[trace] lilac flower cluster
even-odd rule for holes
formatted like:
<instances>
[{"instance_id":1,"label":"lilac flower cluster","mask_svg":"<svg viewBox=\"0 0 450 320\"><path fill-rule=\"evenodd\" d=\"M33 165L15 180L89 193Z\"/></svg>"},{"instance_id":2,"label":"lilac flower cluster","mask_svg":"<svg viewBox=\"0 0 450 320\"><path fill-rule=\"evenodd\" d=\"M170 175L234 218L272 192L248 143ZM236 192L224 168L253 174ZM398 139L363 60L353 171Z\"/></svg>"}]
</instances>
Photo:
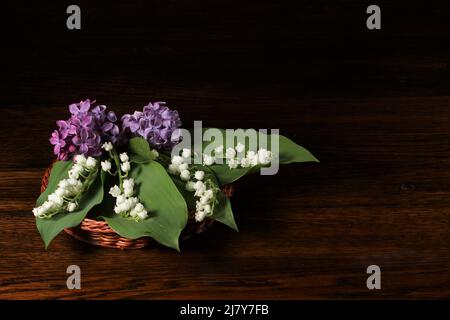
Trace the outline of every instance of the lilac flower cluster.
<instances>
[{"instance_id":1,"label":"lilac flower cluster","mask_svg":"<svg viewBox=\"0 0 450 320\"><path fill-rule=\"evenodd\" d=\"M58 129L53 132L49 141L54 147L54 152L58 157L59 160L66 160L76 154L82 154L86 156L99 156L101 153L101 147L103 143L110 142L114 144L118 141L120 132L118 127L115 123L117 120L115 113L111 111L107 112L105 105L94 105L95 101L91 101L88 99L76 104L72 104L68 107L72 115L67 121L61 120L57 122Z\"/></svg>"},{"instance_id":2,"label":"lilac flower cluster","mask_svg":"<svg viewBox=\"0 0 450 320\"><path fill-rule=\"evenodd\" d=\"M122 128L125 133L130 133L136 136L140 136L144 138L154 147L159 149L163 148L167 149L180 142L181 136L181 130L177 128L181 126L180 116L176 110L171 110L165 106L165 102L157 102L151 103L144 107L142 112L136 111L132 114L127 114L122 117Z\"/></svg>"}]
</instances>

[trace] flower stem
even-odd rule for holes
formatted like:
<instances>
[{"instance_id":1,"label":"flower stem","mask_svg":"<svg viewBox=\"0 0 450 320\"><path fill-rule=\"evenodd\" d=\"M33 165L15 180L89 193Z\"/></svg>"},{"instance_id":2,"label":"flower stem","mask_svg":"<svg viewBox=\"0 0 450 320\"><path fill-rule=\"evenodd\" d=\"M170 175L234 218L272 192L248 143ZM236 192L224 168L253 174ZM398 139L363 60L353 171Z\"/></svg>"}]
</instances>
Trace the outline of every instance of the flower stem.
<instances>
[{"instance_id":1,"label":"flower stem","mask_svg":"<svg viewBox=\"0 0 450 320\"><path fill-rule=\"evenodd\" d=\"M159 151L159 155L157 160L162 164L167 167L167 166L171 164L171 159L170 154L166 154L166 153L161 151L160 153Z\"/></svg>"},{"instance_id":2,"label":"flower stem","mask_svg":"<svg viewBox=\"0 0 450 320\"><path fill-rule=\"evenodd\" d=\"M111 151L111 155L114 160L116 166L116 170L119 176L120 188L120 189L123 193L123 179L124 179L120 166L120 160L118 155L114 147Z\"/></svg>"}]
</instances>

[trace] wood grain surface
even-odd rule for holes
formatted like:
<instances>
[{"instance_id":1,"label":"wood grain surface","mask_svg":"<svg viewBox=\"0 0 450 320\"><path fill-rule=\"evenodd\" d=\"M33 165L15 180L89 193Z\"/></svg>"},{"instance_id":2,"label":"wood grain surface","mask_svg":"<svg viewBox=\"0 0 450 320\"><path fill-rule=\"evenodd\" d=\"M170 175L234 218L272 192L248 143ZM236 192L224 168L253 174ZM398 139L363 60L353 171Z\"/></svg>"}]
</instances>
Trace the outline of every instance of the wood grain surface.
<instances>
[{"instance_id":1,"label":"wood grain surface","mask_svg":"<svg viewBox=\"0 0 450 320\"><path fill-rule=\"evenodd\" d=\"M450 298L450 27L450 3L446 1L377 1L382 10L382 30L370 31L365 27L367 2L330 0L285 2L263 0L175 1L78 1L82 14L82 30L69 32L65 26L67 1L26 3L8 8L9 24L2 44L0 142L0 299L311 299ZM151 101L166 101L180 112L185 126L190 128L194 120L203 120L205 126L232 128L276 128L313 152L322 163L283 166L277 176L253 176L240 180L232 203L240 233L218 224L202 234L181 244L182 254L163 247L133 251L123 251L93 247L61 234L46 252L30 213L39 192L41 174L53 157L48 138L56 120L68 117L67 104L87 98L95 99L121 114L137 109ZM382 269L382 290L366 289L366 268L374 263ZM73 263L81 267L82 290L66 289L66 268Z\"/></svg>"}]
</instances>

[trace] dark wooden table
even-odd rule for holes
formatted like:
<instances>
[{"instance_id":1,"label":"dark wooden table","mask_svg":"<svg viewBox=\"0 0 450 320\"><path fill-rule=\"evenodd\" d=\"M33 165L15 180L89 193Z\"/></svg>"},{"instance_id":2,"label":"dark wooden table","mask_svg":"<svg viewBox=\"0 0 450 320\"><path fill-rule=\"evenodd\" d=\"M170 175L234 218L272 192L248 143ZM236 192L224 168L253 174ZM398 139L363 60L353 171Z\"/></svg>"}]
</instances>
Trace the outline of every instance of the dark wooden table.
<instances>
[{"instance_id":1,"label":"dark wooden table","mask_svg":"<svg viewBox=\"0 0 450 320\"><path fill-rule=\"evenodd\" d=\"M359 1L296 1L296 5L274 1L137 1L114 4L109 1L78 1L82 11L82 30L69 32L65 26L67 3L50 4L44 1L8 8L9 24L2 44L0 142L0 298L13 299L71 298L100 299L133 298L140 299L185 299L450 298L450 68L450 5L448 1L378 1L382 11L382 30L368 31L365 25L367 4ZM284 166L277 176L254 176L241 180L232 203L240 230L239 234L219 224L181 245L182 254L162 247L133 251L103 249L83 244L62 233L45 252L31 213L44 169L53 158L48 139L57 119L68 118L67 104L87 98L96 99L121 114L137 109L151 101L166 101L180 112L186 128L195 120L203 120L206 126L232 128L275 128L311 150L322 163ZM82 290L66 289L66 268L73 263L82 267ZM381 268L382 290L366 289L366 268L373 263Z\"/></svg>"}]
</instances>

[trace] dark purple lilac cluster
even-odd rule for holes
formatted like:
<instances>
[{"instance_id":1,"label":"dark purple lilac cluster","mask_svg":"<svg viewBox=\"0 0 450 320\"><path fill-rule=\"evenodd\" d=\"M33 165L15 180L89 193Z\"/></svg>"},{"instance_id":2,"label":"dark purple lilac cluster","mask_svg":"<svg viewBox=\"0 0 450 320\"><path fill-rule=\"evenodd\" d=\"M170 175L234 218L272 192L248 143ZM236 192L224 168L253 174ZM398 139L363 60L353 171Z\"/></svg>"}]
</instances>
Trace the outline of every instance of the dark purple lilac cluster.
<instances>
[{"instance_id":1,"label":"dark purple lilac cluster","mask_svg":"<svg viewBox=\"0 0 450 320\"><path fill-rule=\"evenodd\" d=\"M53 131L49 142L54 146L54 152L57 156L59 160L66 160L77 154L82 154L88 156L97 156L101 155L101 147L103 143L108 142L115 144L121 135L118 127L115 123L117 118L114 112L106 110L106 106L102 105L94 105L95 101L91 102L88 98L87 100L68 106L72 116L66 121L63 120L57 121L58 130Z\"/></svg>"},{"instance_id":2,"label":"dark purple lilac cluster","mask_svg":"<svg viewBox=\"0 0 450 320\"><path fill-rule=\"evenodd\" d=\"M181 131L179 128L181 125L181 121L178 112L175 110L171 110L165 106L165 102L153 102L144 107L142 112L136 111L132 114L127 114L122 117L122 128L125 134L130 133L135 136L140 136L147 140L153 147L160 149L167 149L180 142L181 136Z\"/></svg>"}]
</instances>

